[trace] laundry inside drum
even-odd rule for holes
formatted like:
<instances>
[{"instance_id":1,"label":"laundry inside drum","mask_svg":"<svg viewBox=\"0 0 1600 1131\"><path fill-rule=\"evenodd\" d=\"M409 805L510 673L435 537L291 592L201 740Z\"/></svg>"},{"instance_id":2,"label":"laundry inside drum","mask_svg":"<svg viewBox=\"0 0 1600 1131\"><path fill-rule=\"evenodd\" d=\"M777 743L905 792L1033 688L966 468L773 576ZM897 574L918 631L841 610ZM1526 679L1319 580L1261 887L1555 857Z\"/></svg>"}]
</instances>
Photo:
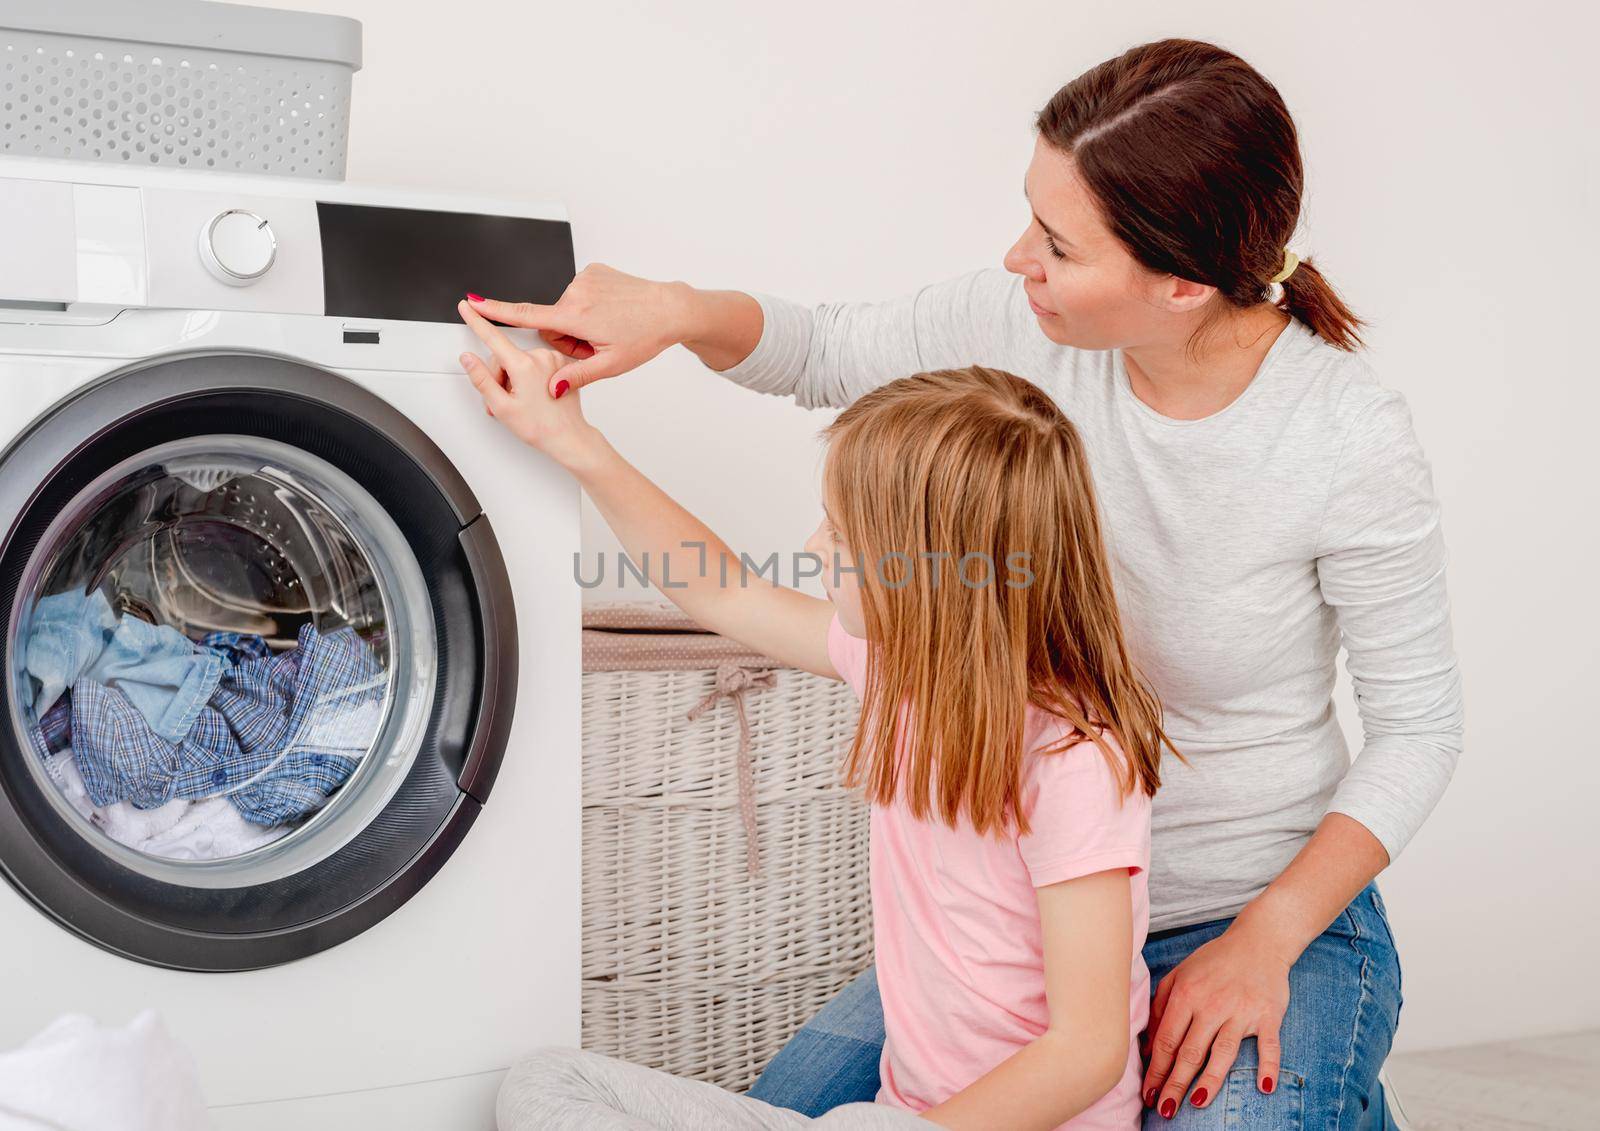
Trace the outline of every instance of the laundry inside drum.
<instances>
[{"instance_id":1,"label":"laundry inside drum","mask_svg":"<svg viewBox=\"0 0 1600 1131\"><path fill-rule=\"evenodd\" d=\"M24 729L41 773L73 819L132 854L170 861L210 861L250 856L324 821L379 750L399 698L431 686L431 668L419 673L413 658L398 682L393 626L398 602L417 603L422 580L392 522L362 489L322 460L290 446L252 437L209 435L162 445L114 467L83 490L52 524L29 565L14 619L12 715Z\"/></svg>"}]
</instances>

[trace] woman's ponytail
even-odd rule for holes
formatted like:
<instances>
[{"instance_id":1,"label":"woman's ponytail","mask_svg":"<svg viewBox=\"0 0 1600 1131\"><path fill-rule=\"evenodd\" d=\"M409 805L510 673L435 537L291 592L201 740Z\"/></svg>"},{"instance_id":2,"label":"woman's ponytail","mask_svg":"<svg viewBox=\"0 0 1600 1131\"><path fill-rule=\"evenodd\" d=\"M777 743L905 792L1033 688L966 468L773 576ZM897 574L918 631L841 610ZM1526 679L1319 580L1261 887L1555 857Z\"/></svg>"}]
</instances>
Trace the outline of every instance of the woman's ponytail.
<instances>
[{"instance_id":1,"label":"woman's ponytail","mask_svg":"<svg viewBox=\"0 0 1600 1131\"><path fill-rule=\"evenodd\" d=\"M1352 312L1326 278L1308 257L1300 260L1290 275L1277 286L1283 288L1277 302L1278 307L1302 322L1324 340L1344 350L1353 351L1365 344L1357 330L1367 324Z\"/></svg>"}]
</instances>

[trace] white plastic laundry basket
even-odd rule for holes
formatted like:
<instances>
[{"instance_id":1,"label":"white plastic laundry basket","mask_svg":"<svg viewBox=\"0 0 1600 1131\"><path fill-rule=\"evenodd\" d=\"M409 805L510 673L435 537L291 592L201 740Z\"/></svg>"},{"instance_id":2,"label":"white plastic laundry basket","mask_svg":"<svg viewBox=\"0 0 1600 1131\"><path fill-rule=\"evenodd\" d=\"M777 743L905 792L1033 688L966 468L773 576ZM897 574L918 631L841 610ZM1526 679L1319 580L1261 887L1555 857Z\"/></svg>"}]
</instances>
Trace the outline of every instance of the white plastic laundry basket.
<instances>
[{"instance_id":1,"label":"white plastic laundry basket","mask_svg":"<svg viewBox=\"0 0 1600 1131\"><path fill-rule=\"evenodd\" d=\"M361 66L361 24L349 18L192 0L73 0L48 4L0 3L0 154L338 180L345 174L352 75Z\"/></svg>"},{"instance_id":2,"label":"white plastic laundry basket","mask_svg":"<svg viewBox=\"0 0 1600 1131\"><path fill-rule=\"evenodd\" d=\"M856 725L859 704L846 684L782 666L726 638L702 631L673 607L621 602L588 606L584 618L583 735L583 1044L588 1049L743 1091L795 1030L872 961L866 806L858 794L839 785L840 764Z\"/></svg>"}]
</instances>

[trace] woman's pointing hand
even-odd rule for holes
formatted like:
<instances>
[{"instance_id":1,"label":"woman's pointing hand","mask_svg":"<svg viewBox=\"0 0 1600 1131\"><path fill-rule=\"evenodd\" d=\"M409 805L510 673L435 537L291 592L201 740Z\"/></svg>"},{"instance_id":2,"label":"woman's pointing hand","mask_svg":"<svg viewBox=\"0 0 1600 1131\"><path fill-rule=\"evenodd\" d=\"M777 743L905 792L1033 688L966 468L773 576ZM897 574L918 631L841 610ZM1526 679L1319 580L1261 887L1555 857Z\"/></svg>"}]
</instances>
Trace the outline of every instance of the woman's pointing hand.
<instances>
[{"instance_id":1,"label":"woman's pointing hand","mask_svg":"<svg viewBox=\"0 0 1600 1131\"><path fill-rule=\"evenodd\" d=\"M544 341L570 360L549 376L549 391L556 397L559 382L564 381L573 389L632 370L681 340L689 289L686 284L660 282L635 277L597 263L588 266L578 273L555 304L545 305L468 296L471 309L484 317L508 325L538 330Z\"/></svg>"}]
</instances>

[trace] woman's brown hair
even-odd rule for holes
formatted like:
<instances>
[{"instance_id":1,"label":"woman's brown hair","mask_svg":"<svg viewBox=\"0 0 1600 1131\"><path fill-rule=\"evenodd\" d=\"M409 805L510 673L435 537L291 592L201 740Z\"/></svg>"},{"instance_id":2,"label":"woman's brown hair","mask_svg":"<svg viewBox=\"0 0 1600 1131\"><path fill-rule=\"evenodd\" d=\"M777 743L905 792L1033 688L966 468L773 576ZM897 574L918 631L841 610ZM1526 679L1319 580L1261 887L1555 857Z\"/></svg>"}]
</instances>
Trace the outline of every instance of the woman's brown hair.
<instances>
[{"instance_id":1,"label":"woman's brown hair","mask_svg":"<svg viewBox=\"0 0 1600 1131\"><path fill-rule=\"evenodd\" d=\"M1035 128L1052 147L1071 157L1111 230L1145 268L1216 287L1226 304L1241 309L1268 300L1270 280L1279 272L1302 205L1303 169L1295 125L1277 89L1239 56L1207 42L1170 38L1137 46L1096 66L1061 88L1038 114ZM1308 256L1284 282L1280 306L1330 343L1349 351L1364 343L1356 330L1365 323L1354 315Z\"/></svg>"},{"instance_id":2,"label":"woman's brown hair","mask_svg":"<svg viewBox=\"0 0 1600 1131\"><path fill-rule=\"evenodd\" d=\"M860 579L866 635L873 642L862 697L862 720L846 761L845 780L882 805L903 795L913 815L954 825L962 812L979 832L1029 829L1021 801L1027 704L1057 714L1074 729L1051 753L1088 738L1098 744L1127 792L1157 790L1164 734L1159 703L1136 673L1126 648L1082 440L1054 401L1038 387L1010 373L976 366L913 375L887 383L858 398L822 431L829 444L823 478L830 514ZM904 737L904 762L894 753ZM1105 733L1122 748L1118 758Z\"/></svg>"}]
</instances>

